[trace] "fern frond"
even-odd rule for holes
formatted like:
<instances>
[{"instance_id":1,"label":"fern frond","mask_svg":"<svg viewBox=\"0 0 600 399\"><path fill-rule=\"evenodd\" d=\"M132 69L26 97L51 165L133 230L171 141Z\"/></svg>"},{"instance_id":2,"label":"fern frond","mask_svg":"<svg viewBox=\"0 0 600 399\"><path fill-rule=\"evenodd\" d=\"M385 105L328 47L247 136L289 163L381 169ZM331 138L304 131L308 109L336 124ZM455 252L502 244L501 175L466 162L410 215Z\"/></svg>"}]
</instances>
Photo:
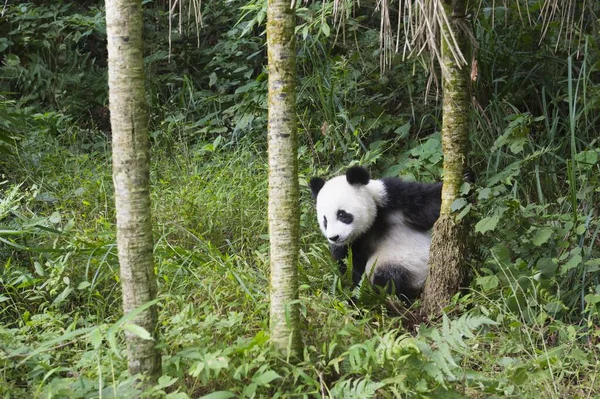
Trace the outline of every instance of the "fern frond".
<instances>
[{"instance_id":1,"label":"fern frond","mask_svg":"<svg viewBox=\"0 0 600 399\"><path fill-rule=\"evenodd\" d=\"M329 394L329 398L363 399L368 399L374 397L377 390L383 387L386 383L372 381L367 377L363 378L352 380L344 380L337 383L331 390Z\"/></svg>"}]
</instances>

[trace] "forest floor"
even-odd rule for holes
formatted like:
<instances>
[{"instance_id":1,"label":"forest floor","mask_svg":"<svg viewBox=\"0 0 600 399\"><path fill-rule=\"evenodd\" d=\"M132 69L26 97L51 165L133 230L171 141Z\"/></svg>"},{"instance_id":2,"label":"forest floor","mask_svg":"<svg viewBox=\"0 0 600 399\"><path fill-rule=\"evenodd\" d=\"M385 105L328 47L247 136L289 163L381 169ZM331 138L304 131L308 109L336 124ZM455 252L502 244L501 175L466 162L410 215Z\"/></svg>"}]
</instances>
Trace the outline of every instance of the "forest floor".
<instances>
[{"instance_id":1,"label":"forest floor","mask_svg":"<svg viewBox=\"0 0 600 399\"><path fill-rule=\"evenodd\" d=\"M510 307L502 297L472 288L454 301L443 319L414 325L410 309L404 317L398 314L399 303L391 298L366 297L356 306L348 305L347 276L340 277L318 230L308 187L310 166L302 169L300 291L305 351L298 364L273 353L268 344L268 242L266 216L266 154L251 144L217 147L207 145L170 150L153 149L152 186L156 272L158 277L161 339L158 344L163 356L163 376L148 397L189 398L269 397L394 398L510 397L517 398L600 398L600 355L598 334L592 318L573 325L545 313L537 300L545 292L529 293L524 306ZM19 246L11 246L0 276L0 396L7 398L50 398L129 397L133 390L124 359L123 330L127 328L127 317L121 318L118 263L116 253L110 158L107 144L74 149L64 143L44 144L31 157L21 159L24 172L22 185L0 184L0 221L9 223L22 239Z\"/></svg>"}]
</instances>

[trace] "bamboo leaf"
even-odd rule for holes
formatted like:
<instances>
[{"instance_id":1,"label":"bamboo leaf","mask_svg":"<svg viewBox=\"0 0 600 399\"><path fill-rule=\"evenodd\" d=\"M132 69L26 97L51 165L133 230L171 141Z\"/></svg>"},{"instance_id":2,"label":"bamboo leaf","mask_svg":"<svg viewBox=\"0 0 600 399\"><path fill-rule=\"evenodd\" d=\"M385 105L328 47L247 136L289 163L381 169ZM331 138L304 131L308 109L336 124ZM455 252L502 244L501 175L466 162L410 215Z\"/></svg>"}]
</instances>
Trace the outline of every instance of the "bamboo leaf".
<instances>
[{"instance_id":1,"label":"bamboo leaf","mask_svg":"<svg viewBox=\"0 0 600 399\"><path fill-rule=\"evenodd\" d=\"M122 326L123 330L124 330L133 334L134 334L140 338L146 340L153 340L152 336L146 329L141 326L135 324L127 323Z\"/></svg>"},{"instance_id":2,"label":"bamboo leaf","mask_svg":"<svg viewBox=\"0 0 600 399\"><path fill-rule=\"evenodd\" d=\"M200 399L227 399L231 398L235 396L236 395L229 391L217 391L200 397Z\"/></svg>"},{"instance_id":3,"label":"bamboo leaf","mask_svg":"<svg viewBox=\"0 0 600 399\"><path fill-rule=\"evenodd\" d=\"M321 26L321 29L323 33L326 37L329 37L330 35L330 28L328 24L324 21L323 22Z\"/></svg>"}]
</instances>

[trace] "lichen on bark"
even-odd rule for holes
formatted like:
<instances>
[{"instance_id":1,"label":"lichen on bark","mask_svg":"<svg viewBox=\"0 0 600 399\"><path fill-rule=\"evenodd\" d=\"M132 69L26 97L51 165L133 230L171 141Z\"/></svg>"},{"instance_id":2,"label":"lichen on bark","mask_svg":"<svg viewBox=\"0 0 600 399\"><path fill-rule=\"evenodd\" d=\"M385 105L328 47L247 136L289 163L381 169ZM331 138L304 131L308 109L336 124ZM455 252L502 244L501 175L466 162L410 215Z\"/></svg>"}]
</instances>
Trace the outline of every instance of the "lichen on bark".
<instances>
[{"instance_id":1,"label":"lichen on bark","mask_svg":"<svg viewBox=\"0 0 600 399\"><path fill-rule=\"evenodd\" d=\"M444 171L440 216L434 227L429 262L430 271L424 288L423 299L423 306L425 313L431 316L438 314L449 302L453 295L458 291L466 273L467 246L468 230L465 219L457 220L450 206L460 195L460 189L464 181L468 143L469 122L468 118L470 101L468 68L459 65L449 49L449 44L443 39L451 37L450 31L446 31L441 40L442 61L446 70L443 76L443 103L442 146L444 157L443 165ZM463 30L466 25L465 16L465 2L461 0L444 1L445 12L450 16L450 26L444 26L444 29L452 29L452 34L457 40L461 52L465 55L467 48L467 38Z\"/></svg>"},{"instance_id":2,"label":"lichen on bark","mask_svg":"<svg viewBox=\"0 0 600 399\"><path fill-rule=\"evenodd\" d=\"M299 327L298 286L297 278L299 227L299 198L295 98L296 93L295 88L296 73L295 66L295 12L289 0L269 0L267 11L267 34L269 79L268 86L268 130L269 190L268 211L270 246L270 322L271 342L276 349L294 358L303 352Z\"/></svg>"},{"instance_id":3,"label":"lichen on bark","mask_svg":"<svg viewBox=\"0 0 600 399\"><path fill-rule=\"evenodd\" d=\"M106 0L109 77L109 99L113 144L113 176L117 225L117 242L123 298L123 310L126 314L155 298L157 289L152 254L153 246L150 208L149 177L149 149L147 121L148 117L144 86L142 29L143 25L141 0ZM134 334L126 331L128 368L131 375L144 374L146 378L141 380L142 388L153 384L161 374L161 353L155 348L157 333L157 310L155 305L135 316L130 322L143 327L153 336L154 340L145 340Z\"/></svg>"}]
</instances>

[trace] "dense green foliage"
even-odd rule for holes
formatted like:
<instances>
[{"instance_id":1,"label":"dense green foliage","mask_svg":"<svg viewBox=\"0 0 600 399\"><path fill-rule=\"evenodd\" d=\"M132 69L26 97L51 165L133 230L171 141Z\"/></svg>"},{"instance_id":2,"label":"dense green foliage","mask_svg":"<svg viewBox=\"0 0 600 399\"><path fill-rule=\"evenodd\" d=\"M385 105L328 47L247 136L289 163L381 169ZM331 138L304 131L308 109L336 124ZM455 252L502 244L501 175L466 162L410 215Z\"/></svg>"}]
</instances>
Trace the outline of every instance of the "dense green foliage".
<instances>
[{"instance_id":1,"label":"dense green foliage","mask_svg":"<svg viewBox=\"0 0 600 399\"><path fill-rule=\"evenodd\" d=\"M145 19L147 91L151 114L153 208L156 270L158 277L164 375L150 396L175 398L198 397L220 390L210 398L303 396L310 397L600 397L600 334L596 327L600 321L600 161L600 63L598 5L588 1L583 30L576 30L572 40L561 41L561 23L552 23L540 45L541 28L513 9L481 7L472 17L479 77L473 84L471 168L478 180L464 187L465 198L453 204L461 216L473 219L472 283L452 304L443 320L419 323L394 300L361 293L358 309L345 303L347 295L318 230L308 189L301 199L300 300L305 329L303 361L295 366L270 351L268 341L268 244L266 214L266 86L264 34L265 2L203 2L203 25L196 37L196 26L184 8L181 33L175 17L170 44L167 3L146 2ZM0 27L0 351L0 397L129 397L132 381L127 374L122 330L132 328L121 312L110 162L110 131L107 107L105 31L102 2L46 2L7 4ZM298 3L298 103L301 187L312 175L332 175L354 160L370 167L376 175L399 175L408 179L435 180L441 175L440 104L419 65L396 58L390 70L379 73L378 17L370 1L348 13L343 29L332 24L332 2Z\"/></svg>"}]
</instances>

